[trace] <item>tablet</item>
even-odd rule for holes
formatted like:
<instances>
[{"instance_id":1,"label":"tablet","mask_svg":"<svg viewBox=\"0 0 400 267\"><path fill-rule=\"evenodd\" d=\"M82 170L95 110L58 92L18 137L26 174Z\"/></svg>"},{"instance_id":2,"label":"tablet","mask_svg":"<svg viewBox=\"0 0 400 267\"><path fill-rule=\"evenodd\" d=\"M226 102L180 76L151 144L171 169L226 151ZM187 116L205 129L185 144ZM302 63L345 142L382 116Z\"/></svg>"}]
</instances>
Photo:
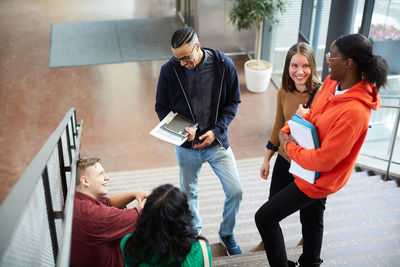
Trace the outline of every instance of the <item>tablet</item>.
<instances>
[{"instance_id":1,"label":"tablet","mask_svg":"<svg viewBox=\"0 0 400 267\"><path fill-rule=\"evenodd\" d=\"M179 114L175 114L177 115L170 121L161 126L164 129L170 132L183 138L184 138L188 137L189 133L185 130L186 127L190 127L197 128L197 123L196 123L191 120L186 118Z\"/></svg>"}]
</instances>

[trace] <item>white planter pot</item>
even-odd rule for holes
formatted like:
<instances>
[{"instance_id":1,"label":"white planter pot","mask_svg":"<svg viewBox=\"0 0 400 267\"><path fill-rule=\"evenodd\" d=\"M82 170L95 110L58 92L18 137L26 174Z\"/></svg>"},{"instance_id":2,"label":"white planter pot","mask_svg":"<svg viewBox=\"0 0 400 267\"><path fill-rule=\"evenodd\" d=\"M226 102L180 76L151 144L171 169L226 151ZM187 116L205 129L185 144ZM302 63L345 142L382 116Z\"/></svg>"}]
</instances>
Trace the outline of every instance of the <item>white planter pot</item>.
<instances>
[{"instance_id":1,"label":"white planter pot","mask_svg":"<svg viewBox=\"0 0 400 267\"><path fill-rule=\"evenodd\" d=\"M261 64L254 66L257 60L247 60L244 65L246 84L249 91L256 93L261 93L266 91L268 87L271 78L272 70L272 64L264 60L260 60Z\"/></svg>"}]
</instances>

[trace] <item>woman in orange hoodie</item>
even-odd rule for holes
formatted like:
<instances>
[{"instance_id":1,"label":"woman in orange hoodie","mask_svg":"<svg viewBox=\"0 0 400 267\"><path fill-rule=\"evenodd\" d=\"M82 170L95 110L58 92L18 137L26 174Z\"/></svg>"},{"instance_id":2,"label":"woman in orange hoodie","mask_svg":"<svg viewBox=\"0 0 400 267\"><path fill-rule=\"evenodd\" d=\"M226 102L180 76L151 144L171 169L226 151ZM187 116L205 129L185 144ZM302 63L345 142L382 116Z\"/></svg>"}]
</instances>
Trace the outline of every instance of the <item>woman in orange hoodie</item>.
<instances>
[{"instance_id":1,"label":"woman in orange hoodie","mask_svg":"<svg viewBox=\"0 0 400 267\"><path fill-rule=\"evenodd\" d=\"M297 145L295 140L291 137L287 122L279 134L279 141L284 152L293 160L305 169L321 172L319 178L312 184L295 175L294 181L277 193L257 211L255 216L256 224L261 236L269 262L271 266L295 266L295 263L287 260L283 235L279 223L283 219L296 211L300 209L300 219L303 227L302 232L304 240L303 247L303 252L298 261L297 266L319 266L322 262L320 255L323 232L323 216L327 196L341 189L349 179L355 164L359 152L367 133L371 109L376 110L380 107L379 88L386 84L388 71L387 63L383 58L372 54L372 44L367 38L359 34L352 34L339 37L330 45L330 52L326 54L330 75L325 80L321 89L310 111L302 117L312 123L316 128L320 141L320 148L307 150Z\"/></svg>"}]
</instances>

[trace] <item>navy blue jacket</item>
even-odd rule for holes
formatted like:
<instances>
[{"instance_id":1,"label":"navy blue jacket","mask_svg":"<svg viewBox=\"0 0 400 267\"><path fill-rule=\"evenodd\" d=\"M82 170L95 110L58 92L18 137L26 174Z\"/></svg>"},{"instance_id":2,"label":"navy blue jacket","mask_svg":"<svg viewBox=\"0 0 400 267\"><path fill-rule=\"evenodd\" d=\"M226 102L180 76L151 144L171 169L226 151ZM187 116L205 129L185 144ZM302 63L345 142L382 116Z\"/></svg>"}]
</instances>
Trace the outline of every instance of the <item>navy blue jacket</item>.
<instances>
[{"instance_id":1,"label":"navy blue jacket","mask_svg":"<svg viewBox=\"0 0 400 267\"><path fill-rule=\"evenodd\" d=\"M202 49L211 51L215 56L215 71L212 92L211 112L212 124L211 129L216 136L217 141L225 148L229 148L228 133L228 126L234 118L236 114L240 101L240 89L236 69L232 60L221 52L217 50L202 47ZM155 109L160 121L171 111L176 112L195 121L197 121L192 112L191 101L188 97L188 84L184 68L172 58L162 66L157 88ZM192 147L191 142L186 142L181 146L189 148Z\"/></svg>"}]
</instances>

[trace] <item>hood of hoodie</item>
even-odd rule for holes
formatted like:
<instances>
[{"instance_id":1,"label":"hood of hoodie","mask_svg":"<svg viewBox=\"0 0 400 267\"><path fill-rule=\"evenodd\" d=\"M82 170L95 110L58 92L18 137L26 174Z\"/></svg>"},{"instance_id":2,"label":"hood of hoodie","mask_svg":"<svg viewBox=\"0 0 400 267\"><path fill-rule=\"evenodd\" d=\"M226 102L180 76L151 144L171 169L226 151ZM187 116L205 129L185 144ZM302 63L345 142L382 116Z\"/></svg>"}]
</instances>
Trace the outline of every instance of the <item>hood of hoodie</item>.
<instances>
[{"instance_id":1,"label":"hood of hoodie","mask_svg":"<svg viewBox=\"0 0 400 267\"><path fill-rule=\"evenodd\" d=\"M379 108L381 104L379 94L374 85L366 81L361 81L350 88L344 94L334 95L338 82L332 79L328 76L325 80L321 89L309 113L305 115L310 122L314 125L317 130L320 143L320 148L316 149L306 150L289 143L286 148L288 149L288 156L297 163L307 169L321 172L319 177L313 185L295 176L295 181L300 190L312 198L323 198L337 191L346 184L353 170L359 152L367 134L371 111Z\"/></svg>"},{"instance_id":2,"label":"hood of hoodie","mask_svg":"<svg viewBox=\"0 0 400 267\"><path fill-rule=\"evenodd\" d=\"M343 94L335 96L331 100L333 103L354 100L356 99L364 104L369 108L373 110L378 110L381 106L381 100L377 89L375 85L365 80L364 79L350 88ZM331 94L334 95L336 86L331 89ZM329 75L326 79L333 81L337 86L337 81L331 80Z\"/></svg>"}]
</instances>

